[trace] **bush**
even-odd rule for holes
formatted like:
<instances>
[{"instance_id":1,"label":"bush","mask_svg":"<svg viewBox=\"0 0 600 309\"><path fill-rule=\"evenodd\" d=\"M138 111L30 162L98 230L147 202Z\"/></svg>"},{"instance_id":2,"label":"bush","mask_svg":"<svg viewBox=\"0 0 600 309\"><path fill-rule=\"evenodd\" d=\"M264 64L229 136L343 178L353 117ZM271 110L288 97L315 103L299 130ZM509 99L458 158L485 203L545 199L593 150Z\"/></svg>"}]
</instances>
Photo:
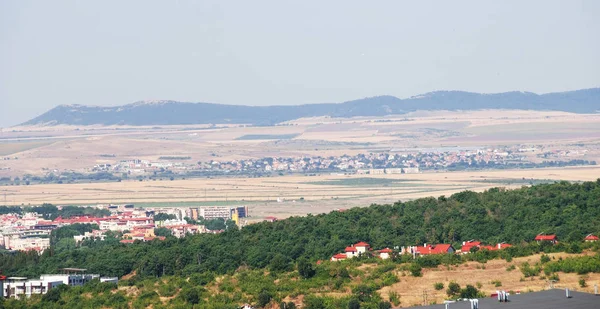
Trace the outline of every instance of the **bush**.
<instances>
[{"instance_id":1,"label":"bush","mask_svg":"<svg viewBox=\"0 0 600 309\"><path fill-rule=\"evenodd\" d=\"M389 293L389 297L388 297L390 302L395 306L399 306L401 302L400 299L400 295L399 297L398 293L392 291L390 292Z\"/></svg>"},{"instance_id":2,"label":"bush","mask_svg":"<svg viewBox=\"0 0 600 309\"><path fill-rule=\"evenodd\" d=\"M475 287L471 285L467 285L466 288L460 290L460 297L463 298L477 298L479 294L479 290Z\"/></svg>"},{"instance_id":3,"label":"bush","mask_svg":"<svg viewBox=\"0 0 600 309\"><path fill-rule=\"evenodd\" d=\"M560 281L560 279L558 275L559 274L554 273L548 277L549 280L558 281L556 282Z\"/></svg>"},{"instance_id":4,"label":"bush","mask_svg":"<svg viewBox=\"0 0 600 309\"><path fill-rule=\"evenodd\" d=\"M579 285L582 289L583 288L587 287L587 284L585 279L584 278L580 278L579 281Z\"/></svg>"},{"instance_id":5,"label":"bush","mask_svg":"<svg viewBox=\"0 0 600 309\"><path fill-rule=\"evenodd\" d=\"M442 290L444 288L444 284L440 282L438 282L433 285L435 290Z\"/></svg>"},{"instance_id":6,"label":"bush","mask_svg":"<svg viewBox=\"0 0 600 309\"><path fill-rule=\"evenodd\" d=\"M357 299L353 298L349 301L348 305L348 309L360 309L360 303Z\"/></svg>"},{"instance_id":7,"label":"bush","mask_svg":"<svg viewBox=\"0 0 600 309\"><path fill-rule=\"evenodd\" d=\"M306 259L301 259L298 263L297 267L298 269L299 275L305 279L308 279L314 276L316 272L311 263Z\"/></svg>"},{"instance_id":8,"label":"bush","mask_svg":"<svg viewBox=\"0 0 600 309\"><path fill-rule=\"evenodd\" d=\"M172 284L168 283L162 283L164 284L160 284L158 290L159 295L163 297L170 297L176 294L177 290Z\"/></svg>"},{"instance_id":9,"label":"bush","mask_svg":"<svg viewBox=\"0 0 600 309\"><path fill-rule=\"evenodd\" d=\"M422 272L422 267L415 263L412 263L409 267L409 271L410 271L412 276L417 277L421 277L422 275L421 270Z\"/></svg>"},{"instance_id":10,"label":"bush","mask_svg":"<svg viewBox=\"0 0 600 309\"><path fill-rule=\"evenodd\" d=\"M508 266L506 269L507 272L509 272L516 269L516 267L513 263L513 265Z\"/></svg>"},{"instance_id":11,"label":"bush","mask_svg":"<svg viewBox=\"0 0 600 309\"><path fill-rule=\"evenodd\" d=\"M541 270L539 266L531 267L528 262L524 262L521 266L521 270L523 274L526 278L529 277L537 276L540 272Z\"/></svg>"},{"instance_id":12,"label":"bush","mask_svg":"<svg viewBox=\"0 0 600 309\"><path fill-rule=\"evenodd\" d=\"M262 308L263 307L264 307L270 302L272 298L271 294L264 290L258 295L258 301L257 306Z\"/></svg>"},{"instance_id":13,"label":"bush","mask_svg":"<svg viewBox=\"0 0 600 309\"><path fill-rule=\"evenodd\" d=\"M544 264L551 261L550 257L548 255L544 254L543 254L540 259L540 261L543 265Z\"/></svg>"},{"instance_id":14,"label":"bush","mask_svg":"<svg viewBox=\"0 0 600 309\"><path fill-rule=\"evenodd\" d=\"M449 297L454 297L460 294L461 290L461 288L459 284L453 281L448 284L447 292L446 290L446 292Z\"/></svg>"},{"instance_id":15,"label":"bush","mask_svg":"<svg viewBox=\"0 0 600 309\"><path fill-rule=\"evenodd\" d=\"M362 302L366 302L370 300L373 295L374 291L375 293L375 288L372 287L364 284L360 284L352 290L353 294L357 297L358 300Z\"/></svg>"},{"instance_id":16,"label":"bush","mask_svg":"<svg viewBox=\"0 0 600 309\"><path fill-rule=\"evenodd\" d=\"M182 289L182 290L178 296L186 302L192 304L198 304L200 301L200 296L198 292L195 288L185 288L187 289Z\"/></svg>"},{"instance_id":17,"label":"bush","mask_svg":"<svg viewBox=\"0 0 600 309\"><path fill-rule=\"evenodd\" d=\"M492 285L493 283L495 287L501 287L502 285L501 281L497 280L491 281Z\"/></svg>"},{"instance_id":18,"label":"bush","mask_svg":"<svg viewBox=\"0 0 600 309\"><path fill-rule=\"evenodd\" d=\"M208 273L194 274L190 276L189 282L195 285L202 286L203 286L209 283L214 280L214 275L211 273L206 272Z\"/></svg>"},{"instance_id":19,"label":"bush","mask_svg":"<svg viewBox=\"0 0 600 309\"><path fill-rule=\"evenodd\" d=\"M380 303L379 301L378 308L381 309L390 309L392 308L392 304L389 302L381 301Z\"/></svg>"}]
</instances>

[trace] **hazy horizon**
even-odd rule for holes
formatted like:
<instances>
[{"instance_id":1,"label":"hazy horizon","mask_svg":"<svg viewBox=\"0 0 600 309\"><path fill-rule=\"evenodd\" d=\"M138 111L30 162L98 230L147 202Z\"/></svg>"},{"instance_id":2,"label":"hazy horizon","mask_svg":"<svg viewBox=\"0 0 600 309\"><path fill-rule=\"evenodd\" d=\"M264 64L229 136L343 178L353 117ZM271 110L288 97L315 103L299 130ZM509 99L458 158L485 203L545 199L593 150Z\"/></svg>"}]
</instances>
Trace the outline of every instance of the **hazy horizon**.
<instances>
[{"instance_id":1,"label":"hazy horizon","mask_svg":"<svg viewBox=\"0 0 600 309\"><path fill-rule=\"evenodd\" d=\"M67 1L7 1L0 3L0 103L0 127L11 126L29 120L60 104L112 106L147 100L167 100L252 105L294 105L316 103L334 103L374 96L389 95L404 98L439 90L454 90L484 93L524 91L540 94L600 87L600 42L596 38L600 32L600 2L594 1L468 1L457 3L409 3L393 1L366 4L358 1L306 2L289 4L273 1L225 3L219 1L187 2L131 1L127 2L109 1L98 3Z\"/></svg>"}]
</instances>

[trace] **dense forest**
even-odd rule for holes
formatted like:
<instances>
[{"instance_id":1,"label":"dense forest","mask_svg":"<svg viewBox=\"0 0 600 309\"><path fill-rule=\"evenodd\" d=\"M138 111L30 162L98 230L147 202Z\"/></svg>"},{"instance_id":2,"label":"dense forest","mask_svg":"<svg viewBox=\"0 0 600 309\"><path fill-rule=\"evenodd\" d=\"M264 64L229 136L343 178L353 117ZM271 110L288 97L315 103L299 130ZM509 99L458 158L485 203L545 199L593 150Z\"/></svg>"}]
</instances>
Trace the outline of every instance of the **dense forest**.
<instances>
[{"instance_id":1,"label":"dense forest","mask_svg":"<svg viewBox=\"0 0 600 309\"><path fill-rule=\"evenodd\" d=\"M407 202L398 202L393 205L375 205L326 214L291 218L272 223L260 223L251 225L239 230L232 228L223 233L215 235L203 234L178 239L172 238L162 241L124 245L116 241L89 241L75 249L62 250L55 248L48 249L40 256L34 253L0 253L0 267L6 275L36 276L43 273L52 273L63 267L77 267L86 268L91 272L112 276L122 276L135 270L141 277L202 273L210 271L220 274L231 272L242 266L265 268L276 257L290 263L303 259L313 261L327 259L333 254L340 252L348 245L360 241L369 242L375 250L384 247L407 246L425 243L451 243L458 246L462 240L477 239L492 244L499 242L518 244L531 241L539 233L555 233L563 241L580 241L587 233L600 233L600 180L595 182L543 184L514 190L495 188L482 193L466 191L455 194L449 197L425 198Z\"/></svg>"}]
</instances>

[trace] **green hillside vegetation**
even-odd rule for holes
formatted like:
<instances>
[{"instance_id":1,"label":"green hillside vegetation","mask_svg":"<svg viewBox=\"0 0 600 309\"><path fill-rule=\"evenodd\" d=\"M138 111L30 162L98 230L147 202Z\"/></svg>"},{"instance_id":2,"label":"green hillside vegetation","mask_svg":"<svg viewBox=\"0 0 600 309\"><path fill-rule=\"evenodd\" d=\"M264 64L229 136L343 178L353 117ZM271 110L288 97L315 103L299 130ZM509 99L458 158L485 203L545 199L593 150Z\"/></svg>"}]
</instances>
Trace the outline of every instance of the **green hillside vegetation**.
<instances>
[{"instance_id":1,"label":"green hillside vegetation","mask_svg":"<svg viewBox=\"0 0 600 309\"><path fill-rule=\"evenodd\" d=\"M483 264L489 258L511 258L513 254L526 255L541 249L560 250L551 246L533 244L523 247L512 248L503 253L482 251L463 256L449 254L423 257L413 260L409 255L383 260L367 256L339 262L326 261L316 265L306 260L291 263L284 257L276 256L265 269L240 268L231 274L220 275L210 272L185 276L163 276L159 278L142 278L138 276L122 280L118 285L107 283L91 282L82 287L72 287L62 286L43 296L35 296L27 300L9 300L4 302L4 306L10 308L146 308L151 304L154 309L169 308L234 309L245 303L249 303L261 308L270 308L279 304L281 308L294 308L301 303L308 309L388 308L402 304L402 299L392 293L385 300L378 292L381 288L392 285L409 276L421 276L421 270L440 266L453 267L467 261L480 260ZM587 243L583 246L596 251L596 256L584 256L540 262L533 265L520 265L524 277L552 278L558 272L575 272L582 274L600 271L600 245ZM461 286L452 282L448 286L447 293L448 299L485 297L485 293L472 285ZM351 308L351 304L360 306Z\"/></svg>"},{"instance_id":2,"label":"green hillside vegetation","mask_svg":"<svg viewBox=\"0 0 600 309\"><path fill-rule=\"evenodd\" d=\"M517 190L491 189L482 193L466 191L447 197L427 198L391 205L379 205L314 216L294 217L276 222L254 224L238 230L233 227L218 235L207 234L125 245L110 237L105 241L85 241L80 247L54 246L40 255L21 252L0 254L0 267L5 275L34 277L44 273L53 273L64 267L84 267L90 272L110 276L135 275L119 284L135 286L136 293L115 292L93 292L104 296L74 301L81 293L80 288L67 288L54 298L56 304L86 304L93 301L117 302L124 305L131 301L134 307L142 308L145 303L156 303L159 296L168 297L162 300L163 306L189 308L191 304L198 303L198 308L223 308L248 302L281 301L304 294L304 308L348 308L350 301L358 301L362 308L379 308L388 306L375 292L383 286L393 284L398 278L391 278L388 271L398 269L409 275L419 276L422 268L459 264L468 260L483 262L496 258L510 259L540 252L580 252L585 248L598 251L598 245L582 244L582 238L589 233L598 233L600 229L600 180L578 184L564 182L526 187ZM448 255L424 257L413 261L409 255L384 262L366 257L339 263L324 262L316 267L316 260L327 260L353 242L367 241L374 249L430 243L451 243L458 247L461 240L477 239L492 244L503 241L517 245L502 251L480 251L466 256ZM559 271L583 273L600 271L600 259L597 255L551 262L535 266L537 272L548 269L549 274ZM557 234L562 243L554 246L529 242L540 232ZM349 297L331 299L318 296L331 291L345 291ZM43 308L52 308L44 300L32 299L26 304ZM373 271L367 271L358 267L361 263L377 263ZM120 307L102 303L88 306ZM347 276L360 279L358 286L355 280L346 280Z\"/></svg>"}]
</instances>

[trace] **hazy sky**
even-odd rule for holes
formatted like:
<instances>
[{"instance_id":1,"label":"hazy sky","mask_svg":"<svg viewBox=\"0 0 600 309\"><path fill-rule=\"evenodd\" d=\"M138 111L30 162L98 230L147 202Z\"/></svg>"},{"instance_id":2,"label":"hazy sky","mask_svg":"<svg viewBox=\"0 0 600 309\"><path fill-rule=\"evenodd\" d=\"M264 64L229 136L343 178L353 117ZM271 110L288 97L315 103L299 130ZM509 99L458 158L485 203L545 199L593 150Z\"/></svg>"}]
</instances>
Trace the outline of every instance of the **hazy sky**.
<instances>
[{"instance_id":1,"label":"hazy sky","mask_svg":"<svg viewBox=\"0 0 600 309\"><path fill-rule=\"evenodd\" d=\"M156 99L259 105L336 102L384 94L406 97L435 90L464 90L478 92L497 92L520 90L544 93L600 86L600 1L521 1L274 1L121 1L50 1L0 0L0 126L9 126L28 120L59 104L119 105L141 100Z\"/></svg>"}]
</instances>

